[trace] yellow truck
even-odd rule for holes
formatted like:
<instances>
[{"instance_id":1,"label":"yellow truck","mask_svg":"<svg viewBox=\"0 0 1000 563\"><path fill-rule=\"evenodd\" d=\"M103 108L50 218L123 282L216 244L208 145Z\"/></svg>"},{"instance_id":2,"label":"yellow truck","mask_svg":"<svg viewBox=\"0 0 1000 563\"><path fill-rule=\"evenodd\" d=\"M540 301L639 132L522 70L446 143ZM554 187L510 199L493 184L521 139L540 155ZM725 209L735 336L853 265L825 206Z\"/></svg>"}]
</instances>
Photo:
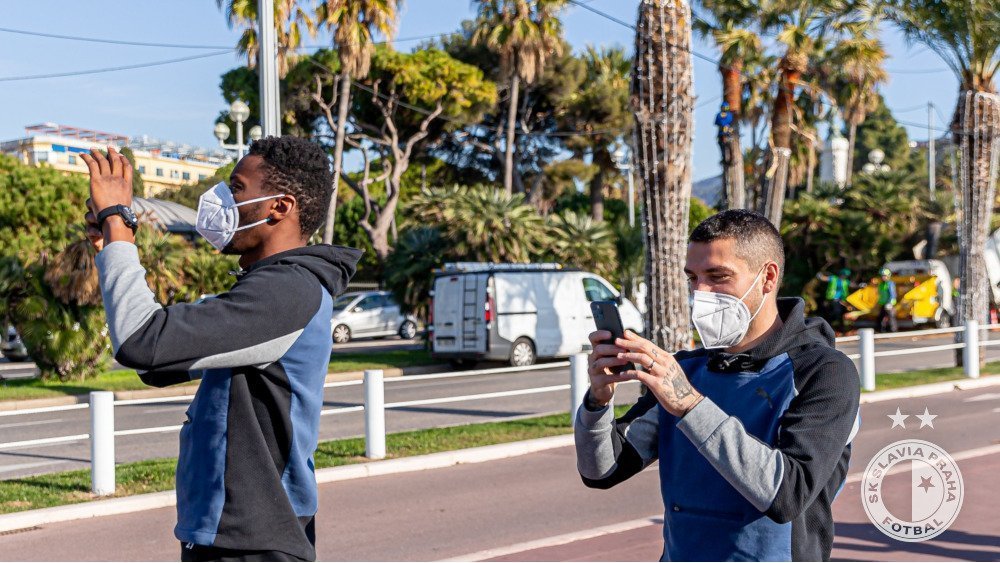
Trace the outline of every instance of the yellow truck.
<instances>
[{"instance_id":1,"label":"yellow truck","mask_svg":"<svg viewBox=\"0 0 1000 563\"><path fill-rule=\"evenodd\" d=\"M952 278L944 262L937 260L909 260L889 262L884 267L892 273L891 279L896 285L898 300L894 313L900 328L914 328L926 325L942 328L950 326L955 311L952 295ZM880 310L878 303L878 287L880 280L876 279L848 296L846 300L853 309L845 317L858 328L875 326Z\"/></svg>"}]
</instances>

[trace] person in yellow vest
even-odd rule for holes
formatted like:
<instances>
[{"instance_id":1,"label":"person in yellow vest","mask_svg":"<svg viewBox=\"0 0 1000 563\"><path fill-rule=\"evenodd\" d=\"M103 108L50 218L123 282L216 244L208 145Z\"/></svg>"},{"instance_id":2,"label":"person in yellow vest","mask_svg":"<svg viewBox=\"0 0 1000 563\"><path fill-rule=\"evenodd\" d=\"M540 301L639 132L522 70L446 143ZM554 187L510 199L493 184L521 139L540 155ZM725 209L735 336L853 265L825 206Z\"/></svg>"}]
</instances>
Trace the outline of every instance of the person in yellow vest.
<instances>
[{"instance_id":1,"label":"person in yellow vest","mask_svg":"<svg viewBox=\"0 0 1000 563\"><path fill-rule=\"evenodd\" d=\"M878 317L877 325L879 332L898 332L897 320L894 312L894 308L897 302L897 295L896 286L891 277L891 271L887 268L883 268L880 272L881 280L878 287L878 305L882 307Z\"/></svg>"}]
</instances>

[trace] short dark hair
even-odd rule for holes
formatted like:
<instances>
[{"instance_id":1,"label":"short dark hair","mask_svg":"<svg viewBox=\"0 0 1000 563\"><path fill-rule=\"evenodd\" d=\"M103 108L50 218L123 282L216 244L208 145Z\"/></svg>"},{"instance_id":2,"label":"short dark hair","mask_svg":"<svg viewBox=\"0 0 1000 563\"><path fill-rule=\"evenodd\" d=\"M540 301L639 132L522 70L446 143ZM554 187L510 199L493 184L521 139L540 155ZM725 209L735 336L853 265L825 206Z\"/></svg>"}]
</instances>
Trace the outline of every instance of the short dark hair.
<instances>
[{"instance_id":1,"label":"short dark hair","mask_svg":"<svg viewBox=\"0 0 1000 563\"><path fill-rule=\"evenodd\" d=\"M767 260L774 260L779 265L779 284L784 272L784 249L780 233L768 219L759 213L741 209L732 209L715 214L702 222L694 229L689 238L689 242L707 243L719 239L734 239L738 255L752 267L762 267Z\"/></svg>"},{"instance_id":2,"label":"short dark hair","mask_svg":"<svg viewBox=\"0 0 1000 563\"><path fill-rule=\"evenodd\" d=\"M333 192L331 166L327 154L318 144L295 136L286 135L278 137L269 136L253 142L247 154L259 156L263 159L266 173L265 188L276 193L285 193L295 197L298 207L300 227L303 235L309 237L324 223Z\"/></svg>"}]
</instances>

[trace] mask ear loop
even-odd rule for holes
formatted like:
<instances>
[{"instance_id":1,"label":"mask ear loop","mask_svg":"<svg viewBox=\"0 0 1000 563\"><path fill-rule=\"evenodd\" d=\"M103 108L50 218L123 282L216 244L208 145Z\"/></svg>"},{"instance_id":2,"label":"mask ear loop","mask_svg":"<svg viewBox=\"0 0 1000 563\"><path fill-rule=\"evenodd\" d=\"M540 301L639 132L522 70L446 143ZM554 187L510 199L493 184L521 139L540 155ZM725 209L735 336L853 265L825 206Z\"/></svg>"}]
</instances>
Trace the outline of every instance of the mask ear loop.
<instances>
[{"instance_id":1,"label":"mask ear loop","mask_svg":"<svg viewBox=\"0 0 1000 563\"><path fill-rule=\"evenodd\" d=\"M759 280L761 275L766 267L766 264L758 273L753 283L747 290L740 299L741 303L743 300L756 285ZM762 308L765 300L763 296L761 302L757 309L751 316L748 322L752 322L756 317L759 312Z\"/></svg>"}]
</instances>

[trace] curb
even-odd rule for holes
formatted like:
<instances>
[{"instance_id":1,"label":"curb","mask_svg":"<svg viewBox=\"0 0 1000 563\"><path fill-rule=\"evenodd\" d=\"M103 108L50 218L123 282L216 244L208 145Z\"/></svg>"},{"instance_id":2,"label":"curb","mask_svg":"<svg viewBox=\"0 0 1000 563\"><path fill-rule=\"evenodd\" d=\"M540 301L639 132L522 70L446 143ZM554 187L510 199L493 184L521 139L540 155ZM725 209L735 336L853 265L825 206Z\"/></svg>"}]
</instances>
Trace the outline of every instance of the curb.
<instances>
[{"instance_id":1,"label":"curb","mask_svg":"<svg viewBox=\"0 0 1000 563\"><path fill-rule=\"evenodd\" d=\"M403 458L327 468L315 471L318 484L447 467L455 465L478 463L520 456L545 450L569 446L574 443L574 435L568 434L556 436ZM11 531L28 529L47 524L129 513L174 506L176 502L175 490L81 503L0 515L0 534Z\"/></svg>"},{"instance_id":2,"label":"curb","mask_svg":"<svg viewBox=\"0 0 1000 563\"><path fill-rule=\"evenodd\" d=\"M89 403L89 394L82 394L34 399L0 401L0 412L5 412L85 403ZM114 400L131 400L194 395L198 388L198 384L188 384L159 389L150 389L123 391L114 391ZM445 364L409 367L405 368L383 368L384 377L388 378L435 373L450 367ZM354 381L359 381L363 379L364 371L352 371L348 372L331 372L327 374L326 383Z\"/></svg>"},{"instance_id":3,"label":"curb","mask_svg":"<svg viewBox=\"0 0 1000 563\"><path fill-rule=\"evenodd\" d=\"M989 375L974 379L964 379L912 386L866 393L861 393L861 404L873 403L877 402L935 395L958 390L970 390L1000 385L1000 375Z\"/></svg>"}]
</instances>

